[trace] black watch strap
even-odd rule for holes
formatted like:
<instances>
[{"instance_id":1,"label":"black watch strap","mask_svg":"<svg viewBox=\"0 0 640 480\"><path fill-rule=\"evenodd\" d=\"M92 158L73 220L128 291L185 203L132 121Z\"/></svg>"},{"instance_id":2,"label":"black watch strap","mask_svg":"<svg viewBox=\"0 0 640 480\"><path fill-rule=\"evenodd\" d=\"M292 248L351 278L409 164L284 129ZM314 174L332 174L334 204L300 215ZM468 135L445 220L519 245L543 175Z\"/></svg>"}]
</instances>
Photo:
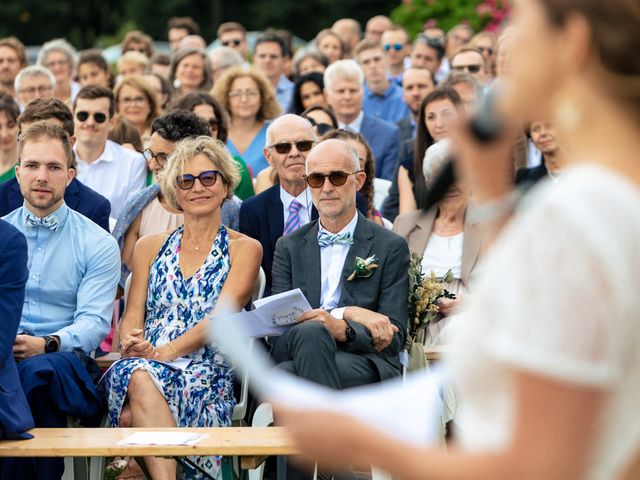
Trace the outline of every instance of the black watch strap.
<instances>
[{"instance_id":1,"label":"black watch strap","mask_svg":"<svg viewBox=\"0 0 640 480\"><path fill-rule=\"evenodd\" d=\"M347 344L351 343L355 340L356 334L355 330L351 326L347 321L347 325L345 333L346 337L345 342Z\"/></svg>"},{"instance_id":2,"label":"black watch strap","mask_svg":"<svg viewBox=\"0 0 640 480\"><path fill-rule=\"evenodd\" d=\"M45 345L44 346L44 352L47 353L53 353L58 351L59 349L59 345L58 340L52 336L44 336Z\"/></svg>"}]
</instances>

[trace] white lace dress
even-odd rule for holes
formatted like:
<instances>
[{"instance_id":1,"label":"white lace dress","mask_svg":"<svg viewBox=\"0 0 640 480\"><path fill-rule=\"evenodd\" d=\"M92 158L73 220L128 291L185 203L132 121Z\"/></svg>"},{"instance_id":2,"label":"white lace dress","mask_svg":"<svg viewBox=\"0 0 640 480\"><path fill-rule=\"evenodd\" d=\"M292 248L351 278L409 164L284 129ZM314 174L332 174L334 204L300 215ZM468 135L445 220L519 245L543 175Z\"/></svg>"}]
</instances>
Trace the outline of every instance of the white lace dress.
<instances>
[{"instance_id":1,"label":"white lace dress","mask_svg":"<svg viewBox=\"0 0 640 480\"><path fill-rule=\"evenodd\" d=\"M498 449L509 443L514 427L514 370L524 370L564 382L604 390L607 396L585 479L613 479L629 462L640 444L640 294L637 289L640 266L640 188L611 171L594 165L582 165L566 170L563 181L555 184L548 182L532 192L522 215L513 222L485 260L482 277L466 301L450 362L458 396L457 425L461 446L475 452Z\"/></svg>"}]
</instances>

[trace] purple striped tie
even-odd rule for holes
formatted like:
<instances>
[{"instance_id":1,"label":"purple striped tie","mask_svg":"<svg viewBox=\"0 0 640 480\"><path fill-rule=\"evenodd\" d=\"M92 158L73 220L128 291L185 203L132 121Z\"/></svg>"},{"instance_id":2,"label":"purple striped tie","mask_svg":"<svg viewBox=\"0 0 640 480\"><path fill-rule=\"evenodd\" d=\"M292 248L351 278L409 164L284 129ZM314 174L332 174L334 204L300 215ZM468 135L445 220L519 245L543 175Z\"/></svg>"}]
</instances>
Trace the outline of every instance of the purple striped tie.
<instances>
[{"instance_id":1,"label":"purple striped tie","mask_svg":"<svg viewBox=\"0 0 640 480\"><path fill-rule=\"evenodd\" d=\"M300 211L303 206L301 203L294 199L290 204L288 210L288 217L284 227L283 236L291 233L298 229L301 225L300 220Z\"/></svg>"}]
</instances>

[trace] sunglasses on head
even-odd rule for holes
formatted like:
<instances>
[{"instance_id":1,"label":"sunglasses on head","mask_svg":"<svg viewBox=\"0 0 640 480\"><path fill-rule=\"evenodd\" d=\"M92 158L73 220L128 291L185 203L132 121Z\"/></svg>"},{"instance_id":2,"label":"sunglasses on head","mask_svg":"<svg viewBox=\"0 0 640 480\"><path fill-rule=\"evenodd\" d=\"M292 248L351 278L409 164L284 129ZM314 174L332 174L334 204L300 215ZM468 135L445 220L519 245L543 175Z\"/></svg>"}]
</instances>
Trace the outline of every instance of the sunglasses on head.
<instances>
[{"instance_id":1,"label":"sunglasses on head","mask_svg":"<svg viewBox=\"0 0 640 480\"><path fill-rule=\"evenodd\" d=\"M228 47L232 45L238 47L242 42L242 40L238 39L234 39L232 40L222 41L221 44L226 47Z\"/></svg>"},{"instance_id":2,"label":"sunglasses on head","mask_svg":"<svg viewBox=\"0 0 640 480\"><path fill-rule=\"evenodd\" d=\"M482 66L477 64L473 64L471 65L465 65L453 66L451 67L453 71L458 72L462 72L466 71L469 73L474 74L480 72Z\"/></svg>"},{"instance_id":3,"label":"sunglasses on head","mask_svg":"<svg viewBox=\"0 0 640 480\"><path fill-rule=\"evenodd\" d=\"M294 143L298 151L303 152L308 152L313 146L314 142L311 140L303 140L292 143L290 142L283 142L272 145L267 148L274 148L278 154L286 154L290 152Z\"/></svg>"},{"instance_id":4,"label":"sunglasses on head","mask_svg":"<svg viewBox=\"0 0 640 480\"><path fill-rule=\"evenodd\" d=\"M383 48L384 48L385 51L388 51L392 49L392 48L397 51L401 51L404 46L404 45L400 43L396 43L394 44L384 44Z\"/></svg>"},{"instance_id":5,"label":"sunglasses on head","mask_svg":"<svg viewBox=\"0 0 640 480\"><path fill-rule=\"evenodd\" d=\"M87 121L90 116L92 115L96 123L100 124L104 123L107 119L107 115L101 112L96 112L92 114L87 111L79 111L75 113L78 121L83 122Z\"/></svg>"},{"instance_id":6,"label":"sunglasses on head","mask_svg":"<svg viewBox=\"0 0 640 480\"><path fill-rule=\"evenodd\" d=\"M176 180L177 187L183 190L188 190L192 189L195 184L196 179L200 181L201 185L206 187L214 185L220 172L216 170L212 170L208 171L202 171L199 175L195 176L190 174L185 174L177 177Z\"/></svg>"},{"instance_id":7,"label":"sunglasses on head","mask_svg":"<svg viewBox=\"0 0 640 480\"><path fill-rule=\"evenodd\" d=\"M312 188L319 188L323 186L327 177L333 186L341 186L345 184L349 176L358 173L362 170L357 170L350 173L342 171L334 171L326 175L319 173L312 173L304 177L308 185Z\"/></svg>"}]
</instances>

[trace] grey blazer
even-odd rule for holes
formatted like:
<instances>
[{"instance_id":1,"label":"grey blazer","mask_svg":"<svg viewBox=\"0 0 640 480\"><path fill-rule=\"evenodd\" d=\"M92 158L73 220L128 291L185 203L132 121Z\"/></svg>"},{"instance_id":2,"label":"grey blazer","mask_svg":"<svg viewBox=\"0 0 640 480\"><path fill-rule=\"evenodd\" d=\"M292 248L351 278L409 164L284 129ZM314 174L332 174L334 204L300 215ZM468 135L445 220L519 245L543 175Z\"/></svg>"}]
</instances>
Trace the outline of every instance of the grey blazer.
<instances>
[{"instance_id":1,"label":"grey blazer","mask_svg":"<svg viewBox=\"0 0 640 480\"><path fill-rule=\"evenodd\" d=\"M433 230L433 226L436 218L436 209L431 209L427 211L419 210L407 213L397 217L394 222L393 231L407 240L410 252L423 256L425 250L429 239ZM462 280L465 287L468 287L470 278L474 268L476 266L482 242L482 235L480 227L477 223L471 223L466 215L465 220L461 272Z\"/></svg>"},{"instance_id":2,"label":"grey blazer","mask_svg":"<svg viewBox=\"0 0 640 480\"><path fill-rule=\"evenodd\" d=\"M401 371L398 353L404 348L407 324L408 267L409 251L404 239L368 220L358 212L358 220L354 234L354 242L347 255L342 273L342 291L338 306L358 306L386 315L399 330L394 336L391 344L383 352L376 352L373 347L370 334L364 326L355 322L348 322L357 334L353 343L338 345L345 351L366 356L375 364L382 380L399 375ZM313 308L319 308L321 296L321 263L320 250L317 239L318 229L317 220L302 227L292 234L280 238L276 245L272 270L274 294L296 288L300 288ZM366 258L374 254L378 256L379 266L370 277L347 281L347 277L352 273L355 256Z\"/></svg>"}]
</instances>

